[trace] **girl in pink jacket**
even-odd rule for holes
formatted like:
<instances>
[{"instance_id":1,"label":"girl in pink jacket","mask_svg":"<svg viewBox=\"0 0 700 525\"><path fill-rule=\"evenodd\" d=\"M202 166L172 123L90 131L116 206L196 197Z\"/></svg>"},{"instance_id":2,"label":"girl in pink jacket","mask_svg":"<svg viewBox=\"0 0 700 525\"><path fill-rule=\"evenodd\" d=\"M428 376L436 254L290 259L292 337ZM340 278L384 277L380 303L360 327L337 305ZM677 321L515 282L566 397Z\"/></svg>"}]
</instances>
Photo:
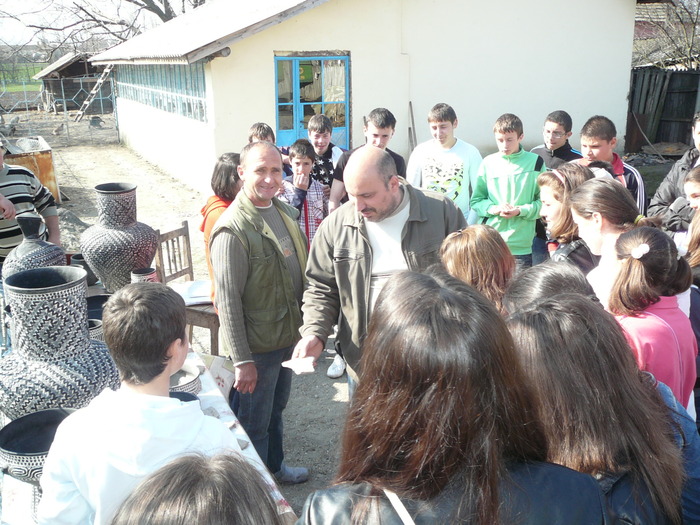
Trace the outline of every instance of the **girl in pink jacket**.
<instances>
[{"instance_id":1,"label":"girl in pink jacket","mask_svg":"<svg viewBox=\"0 0 700 525\"><path fill-rule=\"evenodd\" d=\"M687 316L679 307L676 295L688 289L691 283L691 272L687 261L679 255L673 240L660 230L649 227L639 227L621 235L615 245L619 268L609 299L608 309L613 313L625 332L640 368L650 372L660 381L668 385L680 403L687 409L696 379L696 357L698 353L697 342Z\"/></svg>"}]
</instances>

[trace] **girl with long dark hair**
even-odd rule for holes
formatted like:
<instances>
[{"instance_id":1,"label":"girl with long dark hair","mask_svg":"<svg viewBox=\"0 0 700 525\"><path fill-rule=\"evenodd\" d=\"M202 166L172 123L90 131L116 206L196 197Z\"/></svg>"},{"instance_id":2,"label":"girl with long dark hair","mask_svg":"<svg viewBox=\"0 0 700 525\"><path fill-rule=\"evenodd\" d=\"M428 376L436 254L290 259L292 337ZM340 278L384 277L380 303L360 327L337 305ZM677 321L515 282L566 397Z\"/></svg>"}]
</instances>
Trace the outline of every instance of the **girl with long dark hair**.
<instances>
[{"instance_id":1,"label":"girl with long dark hair","mask_svg":"<svg viewBox=\"0 0 700 525\"><path fill-rule=\"evenodd\" d=\"M431 275L403 272L391 277L379 295L363 346L362 372L344 431L340 466L335 487L313 493L307 500L299 523L314 524L349 523L376 524L426 523L519 524L551 523L584 524L603 523L604 517L600 493L594 479L545 462L546 443L538 418L535 399L513 349L513 342L498 311L480 294L459 280L435 271Z\"/></svg>"}]
</instances>

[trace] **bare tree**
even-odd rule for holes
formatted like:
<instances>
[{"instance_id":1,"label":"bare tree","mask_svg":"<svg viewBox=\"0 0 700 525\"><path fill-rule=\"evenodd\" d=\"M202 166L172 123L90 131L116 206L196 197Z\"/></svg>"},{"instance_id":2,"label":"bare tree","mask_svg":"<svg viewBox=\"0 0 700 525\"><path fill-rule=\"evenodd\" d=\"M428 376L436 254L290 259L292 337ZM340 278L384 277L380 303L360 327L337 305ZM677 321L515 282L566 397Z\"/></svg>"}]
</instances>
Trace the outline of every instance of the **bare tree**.
<instances>
[{"instance_id":1,"label":"bare tree","mask_svg":"<svg viewBox=\"0 0 700 525\"><path fill-rule=\"evenodd\" d=\"M57 50L96 51L127 40L148 28L171 19L204 3L205 0L41 0L34 6L31 1L8 0L0 3L0 19L11 19L20 23L30 31L24 42L3 42L0 35L0 42L5 44L16 50L20 50L29 43L40 44L48 53L49 62Z\"/></svg>"},{"instance_id":2,"label":"bare tree","mask_svg":"<svg viewBox=\"0 0 700 525\"><path fill-rule=\"evenodd\" d=\"M675 0L675 4L641 4L637 6L637 12L634 49L634 66L650 64L662 66L667 65L674 65L682 69L697 69L700 50L700 0Z\"/></svg>"}]
</instances>

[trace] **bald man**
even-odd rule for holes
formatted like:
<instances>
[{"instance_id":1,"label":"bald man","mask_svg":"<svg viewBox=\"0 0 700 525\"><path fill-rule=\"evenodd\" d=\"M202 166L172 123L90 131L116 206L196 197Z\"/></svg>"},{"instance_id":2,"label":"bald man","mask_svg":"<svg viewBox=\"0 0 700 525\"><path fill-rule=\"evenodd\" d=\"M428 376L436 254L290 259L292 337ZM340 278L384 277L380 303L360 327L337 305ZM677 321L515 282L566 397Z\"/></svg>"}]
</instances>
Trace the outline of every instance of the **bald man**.
<instances>
[{"instance_id":1,"label":"bald man","mask_svg":"<svg viewBox=\"0 0 700 525\"><path fill-rule=\"evenodd\" d=\"M372 306L386 281L393 273L404 270L421 271L438 261L438 252L442 242L447 235L466 226L464 216L451 200L440 194L415 188L399 178L391 155L380 148L364 146L355 151L348 161L344 174L345 186L350 199L320 225L310 251L306 271L308 286L304 293L302 338L294 349L294 357L319 357L334 326L338 322L338 340L342 354L346 360L351 396L357 379L361 342L364 338Z\"/></svg>"},{"instance_id":2,"label":"bald man","mask_svg":"<svg viewBox=\"0 0 700 525\"><path fill-rule=\"evenodd\" d=\"M293 346L299 338L298 329L301 323L300 303L304 284L303 275L307 254L307 243L296 220L299 212L275 198L282 186L283 172L281 152L270 142L254 142L242 149L238 171L243 187L235 200L220 217L212 230L210 241L216 301L221 327L220 338L224 351L232 358L235 369L235 390L238 418L261 458L279 482L292 484L307 481L307 468L287 466L284 461L282 412L286 406L291 390L291 371L280 364L290 357Z\"/></svg>"}]
</instances>

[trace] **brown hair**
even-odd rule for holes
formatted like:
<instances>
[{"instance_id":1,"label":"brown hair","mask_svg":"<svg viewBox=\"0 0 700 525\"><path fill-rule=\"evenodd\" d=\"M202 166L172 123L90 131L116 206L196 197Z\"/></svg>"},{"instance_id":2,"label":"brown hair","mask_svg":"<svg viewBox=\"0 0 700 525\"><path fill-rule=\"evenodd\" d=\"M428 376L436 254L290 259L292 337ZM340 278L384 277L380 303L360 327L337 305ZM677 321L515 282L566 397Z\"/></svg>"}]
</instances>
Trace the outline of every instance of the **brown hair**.
<instances>
[{"instance_id":1,"label":"brown hair","mask_svg":"<svg viewBox=\"0 0 700 525\"><path fill-rule=\"evenodd\" d=\"M700 266L700 213L695 212L689 230L689 239L687 249L688 250L686 258L691 268L694 268Z\"/></svg>"},{"instance_id":2,"label":"brown hair","mask_svg":"<svg viewBox=\"0 0 700 525\"><path fill-rule=\"evenodd\" d=\"M439 103L434 105L429 112L427 119L429 123L442 122L449 122L453 124L457 121L457 117L454 109L449 105L445 103Z\"/></svg>"},{"instance_id":3,"label":"brown hair","mask_svg":"<svg viewBox=\"0 0 700 525\"><path fill-rule=\"evenodd\" d=\"M134 491L124 502L113 519L110 525L215 525L228 524L233 525L282 524L276 505L269 493L267 484L258 471L238 454L231 453L209 457L199 454L184 456L173 461L153 473L140 483Z\"/></svg>"},{"instance_id":4,"label":"brown hair","mask_svg":"<svg viewBox=\"0 0 700 525\"><path fill-rule=\"evenodd\" d=\"M515 270L515 260L503 238L493 227L485 225L472 225L447 236L443 242L439 252L440 258L447 272L454 277L474 287L493 303L502 312L501 300Z\"/></svg>"},{"instance_id":5,"label":"brown hair","mask_svg":"<svg viewBox=\"0 0 700 525\"><path fill-rule=\"evenodd\" d=\"M630 192L619 181L608 179L592 179L586 181L572 191L570 197L571 209L585 219L590 219L594 213L598 213L609 222L611 226L620 232L626 232L636 227L645 226L656 227L662 221L657 217L650 218L641 216L636 203Z\"/></svg>"},{"instance_id":6,"label":"brown hair","mask_svg":"<svg viewBox=\"0 0 700 525\"><path fill-rule=\"evenodd\" d=\"M149 383L164 371L168 360L167 351L171 344L178 339L185 341L186 310L184 301L180 295L171 288L161 283L143 282L127 285L114 293L104 305L102 318L104 338L107 345L120 373L121 380L137 385Z\"/></svg>"},{"instance_id":7,"label":"brown hair","mask_svg":"<svg viewBox=\"0 0 700 525\"><path fill-rule=\"evenodd\" d=\"M569 243L578 238L578 230L571 215L569 198L572 191L586 181L594 178L593 172L588 167L575 163L567 163L554 170L544 172L537 176L537 183L539 187L547 186L551 189L555 199L563 205L556 221L548 227L551 237L555 239L560 243Z\"/></svg>"},{"instance_id":8,"label":"brown hair","mask_svg":"<svg viewBox=\"0 0 700 525\"><path fill-rule=\"evenodd\" d=\"M693 268L700 266L700 214L696 211L693 216L689 230L689 239L687 249L688 250L687 257L689 265ZM690 170L687 174L684 180L684 184L690 182L700 184L700 165ZM696 117L700 116L700 113L696 113ZM696 121L694 116L694 126Z\"/></svg>"},{"instance_id":9,"label":"brown hair","mask_svg":"<svg viewBox=\"0 0 700 525\"><path fill-rule=\"evenodd\" d=\"M248 142L250 143L258 141L268 141L274 143L275 141L275 134L272 128L268 124L261 122L257 122L252 125L249 129L248 136Z\"/></svg>"},{"instance_id":10,"label":"brown hair","mask_svg":"<svg viewBox=\"0 0 700 525\"><path fill-rule=\"evenodd\" d=\"M503 320L493 306L472 287L434 268L429 275L403 271L391 277L379 295L362 348L363 353L360 380L346 423L337 482L369 483L375 496L385 487L403 497L426 500L440 494L450 479L459 474L463 494L453 522L471 518L479 525L498 523L499 485L507 461L543 460L546 446L536 415L535 402L513 348L513 343ZM362 521L354 512L353 523Z\"/></svg>"},{"instance_id":11,"label":"brown hair","mask_svg":"<svg viewBox=\"0 0 700 525\"><path fill-rule=\"evenodd\" d=\"M507 113L500 116L496 121L493 128L494 133L503 133L514 132L520 137L523 133L523 124L520 118L513 114Z\"/></svg>"},{"instance_id":12,"label":"brown hair","mask_svg":"<svg viewBox=\"0 0 700 525\"><path fill-rule=\"evenodd\" d=\"M689 264L684 258L679 257L674 241L659 229L646 227L640 227L623 234L617 239L615 247L619 264L619 272L614 282L609 299L609 310L616 315L637 315L651 305L659 301L661 296L672 296L687 290L692 283L692 276Z\"/></svg>"},{"instance_id":13,"label":"brown hair","mask_svg":"<svg viewBox=\"0 0 700 525\"><path fill-rule=\"evenodd\" d=\"M653 377L639 370L620 326L600 305L579 294L562 294L533 304L509 318L508 323L530 383L538 392L540 416L548 438L548 460L591 475L631 471L636 497L645 486L656 509L664 513L675 523L680 523L680 498L684 477L680 452L674 441L674 423L669 410L656 390Z\"/></svg>"},{"instance_id":14,"label":"brown hair","mask_svg":"<svg viewBox=\"0 0 700 525\"><path fill-rule=\"evenodd\" d=\"M332 133L333 127L331 120L327 116L323 114L317 114L312 116L309 120L308 124L307 129L309 133L316 133L321 134L328 133Z\"/></svg>"},{"instance_id":15,"label":"brown hair","mask_svg":"<svg viewBox=\"0 0 700 525\"><path fill-rule=\"evenodd\" d=\"M580 133L581 137L587 137L585 138L604 140L608 142L612 141L616 136L617 132L614 123L608 117L597 115L588 119L582 128Z\"/></svg>"},{"instance_id":16,"label":"brown hair","mask_svg":"<svg viewBox=\"0 0 700 525\"><path fill-rule=\"evenodd\" d=\"M239 183L241 180L237 169L240 162L240 155L237 153L224 153L218 159L213 172L211 182L211 186L216 196L226 201L232 202L235 198L239 190Z\"/></svg>"},{"instance_id":17,"label":"brown hair","mask_svg":"<svg viewBox=\"0 0 700 525\"><path fill-rule=\"evenodd\" d=\"M512 313L523 308L531 303L557 295L565 290L570 293L575 293L586 296L595 302L599 301L592 287L580 269L572 264L564 261L560 262L549 260L526 269L518 274L518 278L513 280L509 286L503 298L503 306L507 312Z\"/></svg>"}]
</instances>

